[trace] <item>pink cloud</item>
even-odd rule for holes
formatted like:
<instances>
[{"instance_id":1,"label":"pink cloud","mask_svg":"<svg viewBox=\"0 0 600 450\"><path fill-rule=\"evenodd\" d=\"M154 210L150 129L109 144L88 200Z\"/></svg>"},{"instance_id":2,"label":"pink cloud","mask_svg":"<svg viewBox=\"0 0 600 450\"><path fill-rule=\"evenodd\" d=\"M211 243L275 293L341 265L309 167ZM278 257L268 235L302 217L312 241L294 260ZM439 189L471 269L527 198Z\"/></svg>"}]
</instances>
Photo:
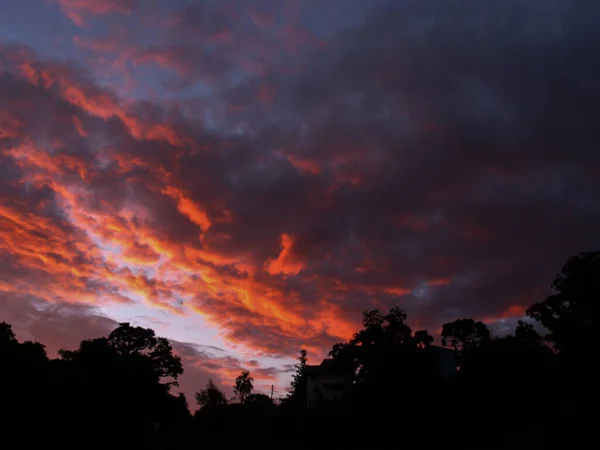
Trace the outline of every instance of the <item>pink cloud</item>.
<instances>
[{"instance_id":1,"label":"pink cloud","mask_svg":"<svg viewBox=\"0 0 600 450\"><path fill-rule=\"evenodd\" d=\"M130 14L136 4L136 0L55 0L59 5L64 14L78 26L84 26L88 18L95 16L100 16L112 14Z\"/></svg>"}]
</instances>

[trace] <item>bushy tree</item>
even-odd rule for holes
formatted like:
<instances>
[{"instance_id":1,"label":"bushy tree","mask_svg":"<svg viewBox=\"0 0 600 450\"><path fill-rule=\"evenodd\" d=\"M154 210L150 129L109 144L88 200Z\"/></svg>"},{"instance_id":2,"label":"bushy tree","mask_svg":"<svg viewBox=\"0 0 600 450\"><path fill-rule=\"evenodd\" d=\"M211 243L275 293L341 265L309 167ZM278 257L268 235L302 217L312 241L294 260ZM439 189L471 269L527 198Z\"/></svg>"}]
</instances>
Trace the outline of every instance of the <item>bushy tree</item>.
<instances>
[{"instance_id":1,"label":"bushy tree","mask_svg":"<svg viewBox=\"0 0 600 450\"><path fill-rule=\"evenodd\" d=\"M435 339L425 330L419 330L414 333L414 340L417 346L421 348L429 348Z\"/></svg>"},{"instance_id":2,"label":"bushy tree","mask_svg":"<svg viewBox=\"0 0 600 450\"><path fill-rule=\"evenodd\" d=\"M468 318L464 319L460 319L444 324L442 328L442 344L445 346L449 345L460 351L468 350L488 341L491 336L490 331L484 323Z\"/></svg>"},{"instance_id":3,"label":"bushy tree","mask_svg":"<svg viewBox=\"0 0 600 450\"><path fill-rule=\"evenodd\" d=\"M206 408L211 408L227 404L227 399L225 395L214 383L211 378L209 379L206 387L202 390L196 393L195 398L197 403L201 409Z\"/></svg>"}]
</instances>

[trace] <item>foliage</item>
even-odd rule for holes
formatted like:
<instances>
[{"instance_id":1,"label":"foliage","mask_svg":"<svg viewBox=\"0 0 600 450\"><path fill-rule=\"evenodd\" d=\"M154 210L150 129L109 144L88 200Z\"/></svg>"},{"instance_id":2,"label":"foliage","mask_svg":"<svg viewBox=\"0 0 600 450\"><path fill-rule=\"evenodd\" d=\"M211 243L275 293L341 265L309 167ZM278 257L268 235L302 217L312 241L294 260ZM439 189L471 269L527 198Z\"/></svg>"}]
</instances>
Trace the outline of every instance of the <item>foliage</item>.
<instances>
[{"instance_id":1,"label":"foliage","mask_svg":"<svg viewBox=\"0 0 600 450\"><path fill-rule=\"evenodd\" d=\"M254 379L250 376L250 372L244 369L239 376L235 378L234 393L242 405L248 396L252 393L253 389L253 383Z\"/></svg>"},{"instance_id":2,"label":"foliage","mask_svg":"<svg viewBox=\"0 0 600 450\"><path fill-rule=\"evenodd\" d=\"M414 333L414 340L417 345L421 348L426 348L430 347L434 340L434 338L425 330L419 330Z\"/></svg>"},{"instance_id":3,"label":"foliage","mask_svg":"<svg viewBox=\"0 0 600 450\"><path fill-rule=\"evenodd\" d=\"M200 408L212 408L223 405L227 404L227 399L225 395L214 383L212 379L209 379L206 387L202 390L196 393L195 400L196 398L196 402Z\"/></svg>"},{"instance_id":4,"label":"foliage","mask_svg":"<svg viewBox=\"0 0 600 450\"><path fill-rule=\"evenodd\" d=\"M0 343L2 343L4 349L5 346L15 344L17 341L14 333L13 333L11 325L10 325L5 322L0 322Z\"/></svg>"},{"instance_id":5,"label":"foliage","mask_svg":"<svg viewBox=\"0 0 600 450\"><path fill-rule=\"evenodd\" d=\"M583 253L570 258L557 276L552 284L555 293L544 300L531 306L527 311L528 315L541 323L549 332L545 338L558 350L564 350L575 352L585 349L584 352L588 351L587 346L597 341L597 337L594 333L598 323L598 302L600 298L600 251Z\"/></svg>"},{"instance_id":6,"label":"foliage","mask_svg":"<svg viewBox=\"0 0 600 450\"><path fill-rule=\"evenodd\" d=\"M486 325L479 321L475 321L472 319L460 319L443 325L441 334L442 338L442 343L444 346L449 345L460 351L463 351L485 343L490 339L490 332Z\"/></svg>"},{"instance_id":7,"label":"foliage","mask_svg":"<svg viewBox=\"0 0 600 450\"><path fill-rule=\"evenodd\" d=\"M147 357L151 362L153 369L160 378L169 378L176 380L183 372L181 360L178 356L174 355L171 345L166 338L156 337L153 330L140 327L133 327L128 323L121 323L116 329L111 332L108 338L108 344L117 351L120 355L127 356L136 356L143 355ZM166 384L169 386L177 385L177 381L171 381Z\"/></svg>"},{"instance_id":8,"label":"foliage","mask_svg":"<svg viewBox=\"0 0 600 450\"><path fill-rule=\"evenodd\" d=\"M298 363L294 366L296 372L292 375L292 379L290 385L291 389L286 399L283 399L282 404L286 406L291 406L303 408L306 404L306 399L307 391L306 393L307 383L306 375L307 359L307 350L301 349L297 358Z\"/></svg>"},{"instance_id":9,"label":"foliage","mask_svg":"<svg viewBox=\"0 0 600 450\"><path fill-rule=\"evenodd\" d=\"M292 378L291 384L292 392L298 393L299 388L300 390L304 381L307 363L307 354L306 350L302 349L299 354L298 359L297 357L298 363L295 367L295 372Z\"/></svg>"}]
</instances>

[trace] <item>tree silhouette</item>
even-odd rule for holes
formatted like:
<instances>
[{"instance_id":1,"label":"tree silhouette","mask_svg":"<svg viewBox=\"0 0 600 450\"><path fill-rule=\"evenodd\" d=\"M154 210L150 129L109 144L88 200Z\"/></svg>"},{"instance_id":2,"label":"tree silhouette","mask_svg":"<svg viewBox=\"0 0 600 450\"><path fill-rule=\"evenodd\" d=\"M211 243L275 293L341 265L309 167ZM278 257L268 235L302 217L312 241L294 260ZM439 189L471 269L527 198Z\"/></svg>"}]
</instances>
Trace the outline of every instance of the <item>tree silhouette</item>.
<instances>
[{"instance_id":1,"label":"tree silhouette","mask_svg":"<svg viewBox=\"0 0 600 450\"><path fill-rule=\"evenodd\" d=\"M182 372L181 361L172 353L170 345L166 339L156 337L153 331L122 324L107 337L83 340L77 350L62 350L55 367L57 391L63 393L60 402L65 410L63 418L89 434L99 428L106 430L108 436L112 433L133 440L150 439L158 432L165 433L178 427L173 422L177 416L183 419L190 415L184 400L168 394L173 382L164 380L165 375L172 379Z\"/></svg>"},{"instance_id":2,"label":"tree silhouette","mask_svg":"<svg viewBox=\"0 0 600 450\"><path fill-rule=\"evenodd\" d=\"M295 371L290 384L291 390L283 403L286 405L291 405L303 407L306 403L306 382L307 353L305 349L301 349L297 358L298 362L295 366Z\"/></svg>"},{"instance_id":3,"label":"tree silhouette","mask_svg":"<svg viewBox=\"0 0 600 450\"><path fill-rule=\"evenodd\" d=\"M597 331L598 321L598 301L600 297L600 251L583 253L569 258L551 285L555 292L543 301L532 305L527 311L528 315L541 323L550 332L544 337L558 353L559 368L557 381L552 387L558 398L556 412L561 412L563 419L573 427L577 427L581 432L593 429L593 421L588 413L589 407L589 394L596 388L597 380L594 354L599 340Z\"/></svg>"},{"instance_id":4,"label":"tree silhouette","mask_svg":"<svg viewBox=\"0 0 600 450\"><path fill-rule=\"evenodd\" d=\"M544 338L536 331L532 325L521 320L519 320L515 329L514 338L525 348L534 349L538 349L544 347Z\"/></svg>"},{"instance_id":5,"label":"tree silhouette","mask_svg":"<svg viewBox=\"0 0 600 450\"><path fill-rule=\"evenodd\" d=\"M350 343L337 343L332 346L332 348L328 354L334 361L339 371L345 373L356 374L360 365L357 351L354 344Z\"/></svg>"},{"instance_id":6,"label":"tree silhouette","mask_svg":"<svg viewBox=\"0 0 600 450\"><path fill-rule=\"evenodd\" d=\"M247 397L252 393L253 387L253 383L254 379L250 376L250 372L246 370L243 370L240 375L236 378L234 388L234 392L240 403L244 403Z\"/></svg>"},{"instance_id":7,"label":"tree silhouette","mask_svg":"<svg viewBox=\"0 0 600 450\"><path fill-rule=\"evenodd\" d=\"M177 385L176 379L183 371L180 357L174 355L171 345L166 338L156 337L153 330L140 327L133 327L128 323L121 323L118 327L109 334L108 341L109 346L115 349L120 355L127 356L144 355L148 357L152 364L153 369L160 378L171 378L175 381L164 383L168 386Z\"/></svg>"},{"instance_id":8,"label":"tree silhouette","mask_svg":"<svg viewBox=\"0 0 600 450\"><path fill-rule=\"evenodd\" d=\"M202 390L196 393L195 398L198 405L202 408L211 408L227 404L227 399L225 395L214 383L211 378L209 379L206 387Z\"/></svg>"},{"instance_id":9,"label":"tree silhouette","mask_svg":"<svg viewBox=\"0 0 600 450\"><path fill-rule=\"evenodd\" d=\"M132 327L129 322L119 323L119 326L110 333L108 337L108 341L109 345L122 355L127 355L138 354L152 350L157 344L157 339L153 330L140 327Z\"/></svg>"},{"instance_id":10,"label":"tree silhouette","mask_svg":"<svg viewBox=\"0 0 600 450\"><path fill-rule=\"evenodd\" d=\"M599 336L594 331L598 323L598 299L600 299L600 251L583 253L570 258L556 277L551 287L557 292L547 297L545 301L533 305L526 311L529 316L541 322L550 332L545 338L553 344L556 349L584 353L588 351L583 349L596 345Z\"/></svg>"},{"instance_id":11,"label":"tree silhouette","mask_svg":"<svg viewBox=\"0 0 600 450\"><path fill-rule=\"evenodd\" d=\"M419 330L414 333L414 339L416 344L421 348L426 348L430 347L434 340L434 338L425 330Z\"/></svg>"},{"instance_id":12,"label":"tree silhouette","mask_svg":"<svg viewBox=\"0 0 600 450\"><path fill-rule=\"evenodd\" d=\"M356 333L350 341L350 346L345 351L354 353L358 364L357 381L362 382L372 382L382 377L394 376L399 366L399 359L414 342L412 336L412 331L409 326L405 324L406 314L401 308L394 307L384 316L377 310L363 312L363 329Z\"/></svg>"},{"instance_id":13,"label":"tree silhouette","mask_svg":"<svg viewBox=\"0 0 600 450\"><path fill-rule=\"evenodd\" d=\"M245 405L261 408L273 406L274 404L273 400L265 394L259 393L249 394L245 401Z\"/></svg>"},{"instance_id":14,"label":"tree silhouette","mask_svg":"<svg viewBox=\"0 0 600 450\"><path fill-rule=\"evenodd\" d=\"M472 319L460 319L449 323L445 323L442 328L442 344L447 347L448 343L457 350L462 351L473 348L490 339L490 332L486 325L479 321L477 323Z\"/></svg>"},{"instance_id":15,"label":"tree silhouette","mask_svg":"<svg viewBox=\"0 0 600 450\"><path fill-rule=\"evenodd\" d=\"M13 333L11 325L5 322L0 322L0 346L1 344L3 349L7 346L13 345L17 343L16 335Z\"/></svg>"},{"instance_id":16,"label":"tree silhouette","mask_svg":"<svg viewBox=\"0 0 600 450\"><path fill-rule=\"evenodd\" d=\"M410 410L418 414L425 414L424 409L428 403L430 394L433 390L431 385L437 376L435 371L434 356L418 346L411 329L406 323L407 314L400 307L392 307L386 315L377 310L364 311L363 316L363 327L346 343L336 343L328 354L333 360L333 366L344 379L349 379L348 390L341 402L359 409L358 414L363 410L385 410L387 405L402 401L403 409L398 414L408 417ZM427 333L422 332L417 335L421 340L423 346L430 344L432 339ZM377 416L381 420L388 420L384 417Z\"/></svg>"},{"instance_id":17,"label":"tree silhouette","mask_svg":"<svg viewBox=\"0 0 600 450\"><path fill-rule=\"evenodd\" d=\"M292 378L291 385L293 392L300 388L300 386L304 380L307 362L307 354L306 350L302 349L299 354L298 359L297 357L298 363L295 367L296 371Z\"/></svg>"},{"instance_id":18,"label":"tree silhouette","mask_svg":"<svg viewBox=\"0 0 600 450\"><path fill-rule=\"evenodd\" d=\"M18 341L10 325L4 322L0 322L0 415L2 415L2 438L5 443L10 435L23 427L23 424L31 423L32 410L38 415L43 416L50 411L49 404L51 389L49 385L49 374L50 362L46 354L44 346L40 343L27 341L22 343ZM47 424L33 423L40 432L50 431Z\"/></svg>"}]
</instances>

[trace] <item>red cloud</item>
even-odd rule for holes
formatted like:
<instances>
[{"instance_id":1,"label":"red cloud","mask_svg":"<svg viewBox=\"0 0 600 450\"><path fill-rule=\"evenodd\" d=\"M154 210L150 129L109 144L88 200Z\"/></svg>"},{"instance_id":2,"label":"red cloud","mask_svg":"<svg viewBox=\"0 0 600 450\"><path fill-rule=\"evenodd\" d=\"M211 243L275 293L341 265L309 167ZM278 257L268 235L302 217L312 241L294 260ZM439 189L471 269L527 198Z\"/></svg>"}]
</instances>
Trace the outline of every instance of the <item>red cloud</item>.
<instances>
[{"instance_id":1,"label":"red cloud","mask_svg":"<svg viewBox=\"0 0 600 450\"><path fill-rule=\"evenodd\" d=\"M320 165L317 161L309 159L302 159L297 157L293 155L288 155L288 159L290 163L297 169L302 171L307 172L313 175L319 175L322 169Z\"/></svg>"},{"instance_id":2,"label":"red cloud","mask_svg":"<svg viewBox=\"0 0 600 450\"><path fill-rule=\"evenodd\" d=\"M81 137L87 137L87 133L84 128L82 122L80 118L76 116L73 116L73 124L78 133Z\"/></svg>"},{"instance_id":3,"label":"red cloud","mask_svg":"<svg viewBox=\"0 0 600 450\"><path fill-rule=\"evenodd\" d=\"M7 111L0 111L0 138L14 138L20 136L23 132L23 123L19 120L15 118L11 117Z\"/></svg>"}]
</instances>

